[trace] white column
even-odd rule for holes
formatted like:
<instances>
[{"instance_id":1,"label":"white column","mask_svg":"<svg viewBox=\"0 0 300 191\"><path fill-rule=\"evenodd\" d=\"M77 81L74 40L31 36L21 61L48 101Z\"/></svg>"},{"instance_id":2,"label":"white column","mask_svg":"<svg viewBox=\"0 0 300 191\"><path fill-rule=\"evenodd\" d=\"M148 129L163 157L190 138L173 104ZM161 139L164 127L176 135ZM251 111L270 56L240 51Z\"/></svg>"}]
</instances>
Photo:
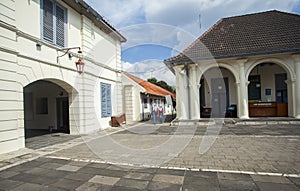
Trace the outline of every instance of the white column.
<instances>
[{"instance_id":1,"label":"white column","mask_svg":"<svg viewBox=\"0 0 300 191\"><path fill-rule=\"evenodd\" d=\"M196 65L191 65L190 68L190 101L191 107L190 105L191 113L191 119L196 120L196 119L200 119L200 105L199 88L200 82L197 82L197 70Z\"/></svg>"},{"instance_id":2,"label":"white column","mask_svg":"<svg viewBox=\"0 0 300 191\"><path fill-rule=\"evenodd\" d=\"M188 119L188 102L187 85L186 72L187 71L183 72L184 66L180 65L182 66L175 66L174 68L176 76L176 108L177 118L180 120L184 120Z\"/></svg>"},{"instance_id":3,"label":"white column","mask_svg":"<svg viewBox=\"0 0 300 191\"><path fill-rule=\"evenodd\" d=\"M294 108L295 113L294 114L295 118L300 118L300 92L299 94L300 90L300 54L296 54L298 55L293 55L295 66L296 79L295 82L295 100L294 107L295 109Z\"/></svg>"},{"instance_id":4,"label":"white column","mask_svg":"<svg viewBox=\"0 0 300 191\"><path fill-rule=\"evenodd\" d=\"M247 59L239 59L237 61L239 68L239 82L237 82L238 96L238 117L242 119L246 119L249 118L248 109L248 97L247 92L248 80L246 80L245 67L245 62L247 62Z\"/></svg>"}]
</instances>

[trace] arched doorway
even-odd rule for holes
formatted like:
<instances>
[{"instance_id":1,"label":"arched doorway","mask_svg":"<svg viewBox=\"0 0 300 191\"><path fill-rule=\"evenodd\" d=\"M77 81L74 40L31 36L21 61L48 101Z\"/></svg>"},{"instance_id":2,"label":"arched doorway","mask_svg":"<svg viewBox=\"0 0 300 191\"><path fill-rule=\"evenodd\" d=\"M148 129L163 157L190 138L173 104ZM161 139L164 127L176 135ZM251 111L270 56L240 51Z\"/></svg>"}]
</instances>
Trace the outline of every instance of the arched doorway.
<instances>
[{"instance_id":1,"label":"arched doorway","mask_svg":"<svg viewBox=\"0 0 300 191\"><path fill-rule=\"evenodd\" d=\"M287 83L287 80L290 79L290 76L284 68L278 64L271 62L265 62L255 65L248 76L249 85L248 83L248 93L249 117L287 117L289 112L289 92L291 92L290 88Z\"/></svg>"},{"instance_id":2,"label":"arched doorway","mask_svg":"<svg viewBox=\"0 0 300 191\"><path fill-rule=\"evenodd\" d=\"M70 133L70 129L69 104L70 100L69 95L72 92L69 92L71 88L61 86L65 82L60 82L53 80L38 80L24 87L23 91L24 99L24 116L25 138L56 132Z\"/></svg>"},{"instance_id":3,"label":"arched doorway","mask_svg":"<svg viewBox=\"0 0 300 191\"><path fill-rule=\"evenodd\" d=\"M204 72L201 78L200 83L199 93L200 97L200 117L203 118L212 117L216 118L233 117L237 117L237 92L236 81L235 77L232 72L228 69L223 67L215 67L211 68Z\"/></svg>"}]
</instances>

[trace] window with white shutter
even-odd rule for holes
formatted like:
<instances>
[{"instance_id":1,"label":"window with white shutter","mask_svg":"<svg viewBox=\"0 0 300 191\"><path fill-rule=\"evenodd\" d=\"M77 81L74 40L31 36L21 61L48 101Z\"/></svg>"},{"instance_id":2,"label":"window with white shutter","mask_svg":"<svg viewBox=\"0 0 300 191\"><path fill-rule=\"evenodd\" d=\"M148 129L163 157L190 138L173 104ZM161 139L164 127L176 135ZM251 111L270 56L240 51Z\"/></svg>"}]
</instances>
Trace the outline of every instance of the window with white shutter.
<instances>
[{"instance_id":1,"label":"window with white shutter","mask_svg":"<svg viewBox=\"0 0 300 191\"><path fill-rule=\"evenodd\" d=\"M66 43L66 32L67 14L67 10L63 6L59 4L54 0L41 0L41 33L42 39L59 46L61 47L65 47Z\"/></svg>"},{"instance_id":2,"label":"window with white shutter","mask_svg":"<svg viewBox=\"0 0 300 191\"><path fill-rule=\"evenodd\" d=\"M101 117L103 118L107 117L111 117L112 113L111 102L111 84L103 83L100 84L101 88Z\"/></svg>"}]
</instances>

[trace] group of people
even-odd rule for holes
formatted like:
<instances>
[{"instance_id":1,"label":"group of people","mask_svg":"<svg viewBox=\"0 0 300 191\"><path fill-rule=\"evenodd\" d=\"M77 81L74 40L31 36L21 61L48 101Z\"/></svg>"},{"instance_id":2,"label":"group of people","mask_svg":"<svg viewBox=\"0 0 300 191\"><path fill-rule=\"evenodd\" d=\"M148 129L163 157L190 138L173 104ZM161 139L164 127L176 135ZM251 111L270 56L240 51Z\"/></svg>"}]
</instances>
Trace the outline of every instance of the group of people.
<instances>
[{"instance_id":1,"label":"group of people","mask_svg":"<svg viewBox=\"0 0 300 191\"><path fill-rule=\"evenodd\" d=\"M155 102L154 104L153 102L152 107L152 113L153 123L156 124L157 122L157 115L159 118L160 123L163 123L164 117L164 110L162 105L161 103L158 107Z\"/></svg>"}]
</instances>

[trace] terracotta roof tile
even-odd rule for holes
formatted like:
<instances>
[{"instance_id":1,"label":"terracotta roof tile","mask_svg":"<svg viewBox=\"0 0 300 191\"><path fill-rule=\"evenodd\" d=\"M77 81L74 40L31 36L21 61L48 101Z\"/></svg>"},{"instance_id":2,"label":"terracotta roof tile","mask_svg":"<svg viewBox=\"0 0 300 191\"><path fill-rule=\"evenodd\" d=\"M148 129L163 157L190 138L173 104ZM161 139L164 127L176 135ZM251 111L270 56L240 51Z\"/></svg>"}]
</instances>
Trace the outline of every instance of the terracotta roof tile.
<instances>
[{"instance_id":1,"label":"terracotta roof tile","mask_svg":"<svg viewBox=\"0 0 300 191\"><path fill-rule=\"evenodd\" d=\"M245 15L226 18L220 20L206 32L196 40L180 54L164 61L174 62L184 60L195 60L230 57L275 53L283 52L300 51L300 15L282 12L274 10L265 12Z\"/></svg>"},{"instance_id":2,"label":"terracotta roof tile","mask_svg":"<svg viewBox=\"0 0 300 191\"><path fill-rule=\"evenodd\" d=\"M174 98L175 98L175 94L169 91L158 86L147 81L141 79L130 74L124 72L123 74L125 75L134 81L146 90L146 93L149 94L160 96L163 96L170 95Z\"/></svg>"}]
</instances>

